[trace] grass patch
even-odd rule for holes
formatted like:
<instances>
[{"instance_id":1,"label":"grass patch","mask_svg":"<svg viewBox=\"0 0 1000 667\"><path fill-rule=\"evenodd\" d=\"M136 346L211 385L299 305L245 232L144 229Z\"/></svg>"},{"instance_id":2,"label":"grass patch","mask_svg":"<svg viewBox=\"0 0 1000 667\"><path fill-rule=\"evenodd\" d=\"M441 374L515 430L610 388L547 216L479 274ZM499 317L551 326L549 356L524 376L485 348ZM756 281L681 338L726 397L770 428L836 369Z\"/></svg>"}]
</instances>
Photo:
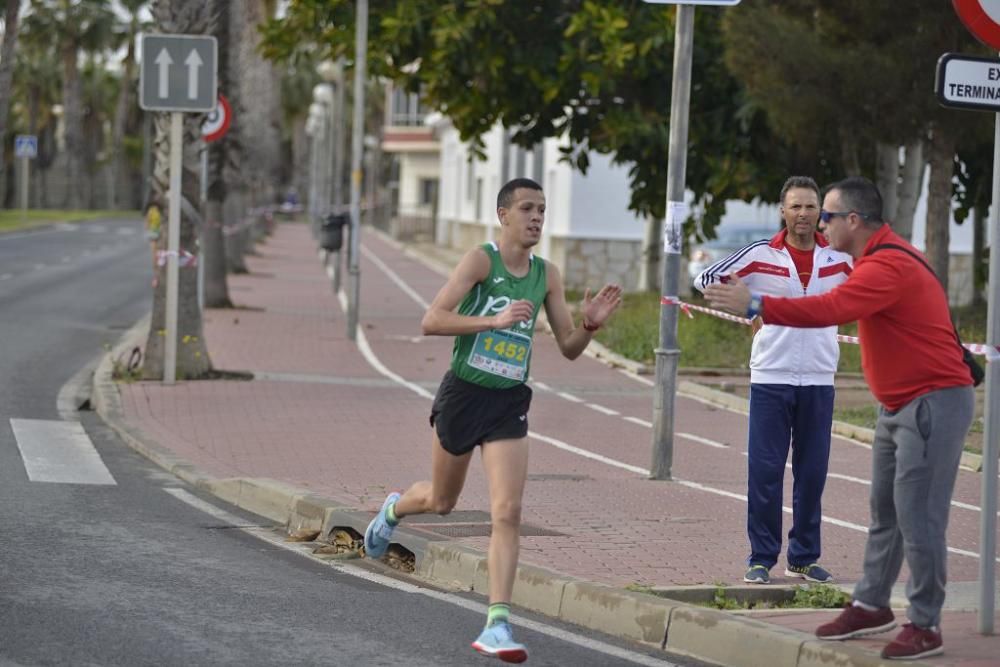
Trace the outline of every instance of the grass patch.
<instances>
[{"instance_id":1,"label":"grass patch","mask_svg":"<svg viewBox=\"0 0 1000 667\"><path fill-rule=\"evenodd\" d=\"M75 222L99 219L106 219L141 218L140 212L136 211L110 210L80 210L30 209L24 212L17 208L7 210L0 210L0 232L19 230L61 222Z\"/></svg>"},{"instance_id":2,"label":"grass patch","mask_svg":"<svg viewBox=\"0 0 1000 667\"><path fill-rule=\"evenodd\" d=\"M876 405L871 405L867 406L862 406L846 408L835 408L833 417L835 421L840 421L865 428L874 429L876 423L878 410Z\"/></svg>"},{"instance_id":3,"label":"grass patch","mask_svg":"<svg viewBox=\"0 0 1000 667\"><path fill-rule=\"evenodd\" d=\"M811 584L795 586L794 596L788 600L764 599L766 600L741 599L730 595L725 587L721 585L717 585L713 593L712 600L703 606L721 610L778 609L793 608L816 609L840 609L852 598L838 588L829 584Z\"/></svg>"},{"instance_id":4,"label":"grass patch","mask_svg":"<svg viewBox=\"0 0 1000 667\"><path fill-rule=\"evenodd\" d=\"M781 606L793 608L828 609L835 609L842 608L851 600L851 596L835 586L827 584L811 584L807 586L798 586L793 601Z\"/></svg>"}]
</instances>

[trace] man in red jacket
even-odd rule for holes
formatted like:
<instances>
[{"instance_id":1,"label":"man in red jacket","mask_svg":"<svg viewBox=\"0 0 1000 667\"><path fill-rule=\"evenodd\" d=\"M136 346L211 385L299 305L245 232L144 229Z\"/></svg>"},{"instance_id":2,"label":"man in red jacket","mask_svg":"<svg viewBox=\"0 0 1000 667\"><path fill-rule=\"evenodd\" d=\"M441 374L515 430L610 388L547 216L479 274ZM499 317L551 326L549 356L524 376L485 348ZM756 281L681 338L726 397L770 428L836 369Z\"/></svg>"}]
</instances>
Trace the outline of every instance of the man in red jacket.
<instances>
[{"instance_id":1,"label":"man in red jacket","mask_svg":"<svg viewBox=\"0 0 1000 667\"><path fill-rule=\"evenodd\" d=\"M945 595L948 511L962 451L974 410L973 380L951 322L947 298L939 281L914 248L882 221L882 196L868 179L852 177L829 186L821 213L821 228L834 249L849 253L855 259L853 272L846 282L826 294L793 299L752 294L735 276L728 284L714 284L704 291L712 305L749 317L760 315L764 322L799 327L823 327L858 320L864 374L874 396L881 404L875 432L870 506L871 522L864 555L863 576L854 589L853 602L835 620L816 629L818 638L845 639L888 631L896 625L888 600L905 556L911 575L907 590L910 605L906 613L910 621L881 654L886 659L917 659L943 652L939 617Z\"/></svg>"}]
</instances>

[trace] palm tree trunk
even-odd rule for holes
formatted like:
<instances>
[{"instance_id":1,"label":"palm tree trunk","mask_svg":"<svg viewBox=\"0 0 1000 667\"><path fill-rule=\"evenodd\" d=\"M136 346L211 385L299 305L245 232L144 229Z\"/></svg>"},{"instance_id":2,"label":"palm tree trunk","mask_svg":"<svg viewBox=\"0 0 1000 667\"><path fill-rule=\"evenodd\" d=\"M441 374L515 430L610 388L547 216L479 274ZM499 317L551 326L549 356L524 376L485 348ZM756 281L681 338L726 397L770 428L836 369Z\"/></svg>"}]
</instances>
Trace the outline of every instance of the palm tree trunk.
<instances>
[{"instance_id":1,"label":"palm tree trunk","mask_svg":"<svg viewBox=\"0 0 1000 667\"><path fill-rule=\"evenodd\" d=\"M204 302L206 307L215 308L233 307L228 292L224 229L224 203L228 195L231 182L239 182L240 154L238 140L234 132L228 132L222 138L205 146L208 152L207 191L204 213L205 217L205 228L202 234L204 267ZM220 87L232 105L239 97L239 88L231 75L230 62L233 56L231 45L231 23L228 8L223 0L216 0L212 4L212 12L217 16L215 36L217 40L219 58L218 67Z\"/></svg>"},{"instance_id":2,"label":"palm tree trunk","mask_svg":"<svg viewBox=\"0 0 1000 667\"><path fill-rule=\"evenodd\" d=\"M84 150L82 87L78 67L78 58L79 44L69 43L64 46L62 53L63 75L63 101L66 165L66 207L73 209L83 208L85 193L90 189L82 182L85 176L81 167Z\"/></svg>"},{"instance_id":3,"label":"palm tree trunk","mask_svg":"<svg viewBox=\"0 0 1000 667\"><path fill-rule=\"evenodd\" d=\"M913 219L918 201L923 185L926 162L923 149L924 140L921 136L906 144L904 161L901 173L901 180L898 190L898 200L895 212L887 209L883 214L887 216L892 216L893 230L906 240L910 240L912 235Z\"/></svg>"},{"instance_id":4,"label":"palm tree trunk","mask_svg":"<svg viewBox=\"0 0 1000 667\"><path fill-rule=\"evenodd\" d=\"M7 0L4 22L5 28L3 42L0 48L0 141L6 137L8 113L10 104L16 42L17 41L20 0ZM0 156L0 202L4 202L4 186L6 182L4 175L5 160Z\"/></svg>"},{"instance_id":5,"label":"palm tree trunk","mask_svg":"<svg viewBox=\"0 0 1000 667\"><path fill-rule=\"evenodd\" d=\"M953 135L939 124L935 127L930 147L929 163L931 168L928 189L928 206L925 233L925 254L929 263L937 275L947 294L948 284L950 228L952 189L956 143Z\"/></svg>"},{"instance_id":6,"label":"palm tree trunk","mask_svg":"<svg viewBox=\"0 0 1000 667\"><path fill-rule=\"evenodd\" d=\"M112 161L111 190L110 204L111 208L117 208L123 199L123 195L127 188L123 143L128 115L132 105L131 92L133 86L135 65L134 39L129 39L126 55L124 59L112 131Z\"/></svg>"},{"instance_id":7,"label":"palm tree trunk","mask_svg":"<svg viewBox=\"0 0 1000 667\"><path fill-rule=\"evenodd\" d=\"M878 142L876 148L876 184L882 194L883 204L883 216L890 220L894 220L897 207L897 199L899 172L899 147L894 143Z\"/></svg>"}]
</instances>

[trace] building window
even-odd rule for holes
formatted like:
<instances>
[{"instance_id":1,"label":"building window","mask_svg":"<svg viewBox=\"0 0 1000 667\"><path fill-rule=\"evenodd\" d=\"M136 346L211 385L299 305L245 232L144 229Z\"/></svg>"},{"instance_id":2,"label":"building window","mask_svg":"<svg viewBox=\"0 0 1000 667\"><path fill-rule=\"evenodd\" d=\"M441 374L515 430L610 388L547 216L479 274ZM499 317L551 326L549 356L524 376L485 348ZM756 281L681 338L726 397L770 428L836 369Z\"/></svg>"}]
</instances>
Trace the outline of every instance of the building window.
<instances>
[{"instance_id":1,"label":"building window","mask_svg":"<svg viewBox=\"0 0 1000 667\"><path fill-rule=\"evenodd\" d=\"M438 179L431 179L425 178L420 180L420 203L424 205L430 205L434 203L437 195Z\"/></svg>"},{"instance_id":2,"label":"building window","mask_svg":"<svg viewBox=\"0 0 1000 667\"><path fill-rule=\"evenodd\" d=\"M419 126L423 124L426 111L417 93L408 92L400 88L394 88L392 92L390 122L394 126Z\"/></svg>"}]
</instances>

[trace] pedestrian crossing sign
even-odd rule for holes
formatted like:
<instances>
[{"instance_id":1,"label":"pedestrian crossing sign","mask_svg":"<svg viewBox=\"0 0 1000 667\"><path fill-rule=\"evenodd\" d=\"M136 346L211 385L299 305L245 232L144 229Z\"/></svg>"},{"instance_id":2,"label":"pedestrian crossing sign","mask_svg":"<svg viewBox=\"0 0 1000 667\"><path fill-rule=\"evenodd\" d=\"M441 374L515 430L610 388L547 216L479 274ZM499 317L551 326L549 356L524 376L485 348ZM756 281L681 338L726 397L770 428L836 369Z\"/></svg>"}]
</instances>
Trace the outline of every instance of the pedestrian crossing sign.
<instances>
[{"instance_id":1,"label":"pedestrian crossing sign","mask_svg":"<svg viewBox=\"0 0 1000 667\"><path fill-rule=\"evenodd\" d=\"M15 138L15 157L37 158L37 135L17 135Z\"/></svg>"}]
</instances>

